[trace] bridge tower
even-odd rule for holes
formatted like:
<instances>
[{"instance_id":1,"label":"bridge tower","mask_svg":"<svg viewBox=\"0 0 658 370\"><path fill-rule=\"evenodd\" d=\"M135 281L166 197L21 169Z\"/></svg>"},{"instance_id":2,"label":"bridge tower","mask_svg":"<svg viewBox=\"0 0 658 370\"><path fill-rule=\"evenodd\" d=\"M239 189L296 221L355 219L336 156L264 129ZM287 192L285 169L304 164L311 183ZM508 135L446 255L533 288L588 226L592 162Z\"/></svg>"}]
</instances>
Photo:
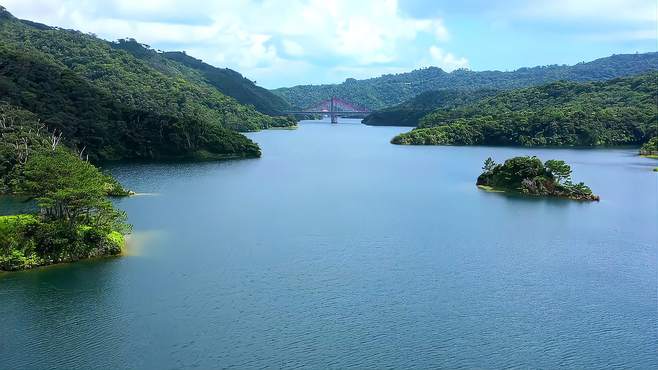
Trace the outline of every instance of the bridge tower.
<instances>
[{"instance_id":1,"label":"bridge tower","mask_svg":"<svg viewBox=\"0 0 658 370\"><path fill-rule=\"evenodd\" d=\"M330 113L331 123L333 124L337 124L338 122L338 116L336 113L335 109L335 105L334 100L335 102L335 97L333 96L331 97L330 106Z\"/></svg>"},{"instance_id":2,"label":"bridge tower","mask_svg":"<svg viewBox=\"0 0 658 370\"><path fill-rule=\"evenodd\" d=\"M316 115L320 115L324 117L329 116L332 124L338 124L338 117L347 115L352 116L366 115L370 113L370 111L363 108L357 107L352 104L334 96L329 99L327 99L320 102L314 107L307 108L300 111L292 111L284 112L285 114L294 115L306 115L311 114Z\"/></svg>"}]
</instances>

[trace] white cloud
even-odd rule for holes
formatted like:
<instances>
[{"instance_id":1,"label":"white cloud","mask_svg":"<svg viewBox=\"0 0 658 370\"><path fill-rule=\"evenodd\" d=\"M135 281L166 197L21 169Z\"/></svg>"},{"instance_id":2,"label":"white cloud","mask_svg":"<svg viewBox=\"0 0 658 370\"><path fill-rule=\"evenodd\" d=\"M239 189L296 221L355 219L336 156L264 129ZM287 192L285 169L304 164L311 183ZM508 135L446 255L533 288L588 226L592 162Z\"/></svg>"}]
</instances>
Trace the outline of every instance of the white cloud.
<instances>
[{"instance_id":1,"label":"white cloud","mask_svg":"<svg viewBox=\"0 0 658 370\"><path fill-rule=\"evenodd\" d=\"M5 0L4 5L16 16L49 24L94 33L108 40L130 37L159 49L181 49L212 64L236 69L250 78L257 77L269 88L299 77L299 70L282 68L286 63L296 60L304 63L304 70L335 70L340 66L345 71L351 68L370 71L370 77L392 69L409 69L418 64L418 60L428 58L427 46L416 48L417 39L426 39L428 43L445 42L449 39L449 32L441 18L421 19L410 18L400 13L397 0L287 0L241 0L208 2L199 0L113 0L109 1L39 0ZM460 64L460 59L447 52L439 61L445 66ZM308 80L305 82L328 82Z\"/></svg>"},{"instance_id":2,"label":"white cloud","mask_svg":"<svg viewBox=\"0 0 658 370\"><path fill-rule=\"evenodd\" d=\"M468 68L469 64L468 60L463 57L458 58L451 53L447 52L440 48L436 46L432 46L428 49L433 62L438 66L448 72L461 68Z\"/></svg>"},{"instance_id":3,"label":"white cloud","mask_svg":"<svg viewBox=\"0 0 658 370\"><path fill-rule=\"evenodd\" d=\"M448 30L444 24L442 19L438 19L434 21L433 22L434 32L437 39L437 40L442 41L446 41L448 40L450 36Z\"/></svg>"},{"instance_id":4,"label":"white cloud","mask_svg":"<svg viewBox=\"0 0 658 370\"><path fill-rule=\"evenodd\" d=\"M290 56L299 57L304 55L304 48L298 43L294 41L290 40L283 40L282 43L284 51Z\"/></svg>"}]
</instances>

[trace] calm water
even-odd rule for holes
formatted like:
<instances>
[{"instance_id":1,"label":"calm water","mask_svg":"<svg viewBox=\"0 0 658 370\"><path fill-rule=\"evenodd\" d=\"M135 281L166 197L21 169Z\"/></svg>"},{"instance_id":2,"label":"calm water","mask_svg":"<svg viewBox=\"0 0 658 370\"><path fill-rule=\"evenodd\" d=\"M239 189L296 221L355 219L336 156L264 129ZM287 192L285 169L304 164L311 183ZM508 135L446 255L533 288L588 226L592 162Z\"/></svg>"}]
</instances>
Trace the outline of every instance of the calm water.
<instances>
[{"instance_id":1,"label":"calm water","mask_svg":"<svg viewBox=\"0 0 658 370\"><path fill-rule=\"evenodd\" d=\"M0 216L36 212L38 209L36 205L34 200L25 199L12 196L4 196L0 195Z\"/></svg>"},{"instance_id":2,"label":"calm water","mask_svg":"<svg viewBox=\"0 0 658 370\"><path fill-rule=\"evenodd\" d=\"M367 127L351 122L336 126L317 122L303 122L297 131L268 131L251 135L264 149L263 159L219 163L117 166L111 169L128 187L145 194L122 200L119 205L128 212L136 230L127 257L0 275L0 368L232 368L281 367L340 368L418 367L658 368L658 175L650 171L652 161L636 157L634 150L542 150L475 147L404 147L387 144L390 138L404 128ZM587 182L602 199L600 203L529 199L482 192L473 186L483 161L490 155L499 160L524 153L565 160L573 165L576 180Z\"/></svg>"}]
</instances>

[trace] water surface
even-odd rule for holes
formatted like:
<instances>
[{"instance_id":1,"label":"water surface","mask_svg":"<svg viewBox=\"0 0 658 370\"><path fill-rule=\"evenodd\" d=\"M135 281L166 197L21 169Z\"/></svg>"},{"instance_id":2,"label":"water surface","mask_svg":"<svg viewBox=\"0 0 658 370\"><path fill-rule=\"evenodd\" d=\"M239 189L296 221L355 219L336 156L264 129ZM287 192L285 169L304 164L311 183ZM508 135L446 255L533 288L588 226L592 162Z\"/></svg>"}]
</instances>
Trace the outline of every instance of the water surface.
<instances>
[{"instance_id":1,"label":"water surface","mask_svg":"<svg viewBox=\"0 0 658 370\"><path fill-rule=\"evenodd\" d=\"M296 131L266 131L250 135L264 149L262 159L215 163L122 165L110 168L123 183L142 194L119 202L136 230L126 257L86 262L0 276L0 368L16 369L29 368L248 368L265 367L356 368L408 367L658 368L658 175L650 171L654 162L637 157L634 150L562 150L478 147L414 147L389 145L390 138L407 128L361 126L352 120L333 126L326 122L303 122ZM569 161L576 179L589 184L602 200L598 203L523 198L480 191L473 185L487 156L500 160L525 153Z\"/></svg>"}]
</instances>

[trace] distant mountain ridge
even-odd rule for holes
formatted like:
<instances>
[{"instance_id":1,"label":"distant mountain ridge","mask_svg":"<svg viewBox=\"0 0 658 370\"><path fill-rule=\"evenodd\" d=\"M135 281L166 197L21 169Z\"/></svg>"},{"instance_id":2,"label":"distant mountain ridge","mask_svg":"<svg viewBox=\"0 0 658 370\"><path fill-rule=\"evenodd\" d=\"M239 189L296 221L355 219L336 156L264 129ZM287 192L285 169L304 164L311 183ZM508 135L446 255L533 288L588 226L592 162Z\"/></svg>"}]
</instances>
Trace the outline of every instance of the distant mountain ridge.
<instances>
[{"instance_id":1,"label":"distant mountain ridge","mask_svg":"<svg viewBox=\"0 0 658 370\"><path fill-rule=\"evenodd\" d=\"M461 69L448 73L436 67L420 69L405 73L384 75L380 77L361 80L349 79L340 84L312 85L303 85L287 88L281 88L272 90L296 107L303 108L333 96L376 110L400 104L427 91L449 89L462 89L466 90L483 89L511 89L538 85L559 80L565 80L578 82L607 80L614 78L640 74L658 69L658 52L633 54L620 54L574 65L555 65L521 68L511 72L493 71L483 71L479 72Z\"/></svg>"}]
</instances>

